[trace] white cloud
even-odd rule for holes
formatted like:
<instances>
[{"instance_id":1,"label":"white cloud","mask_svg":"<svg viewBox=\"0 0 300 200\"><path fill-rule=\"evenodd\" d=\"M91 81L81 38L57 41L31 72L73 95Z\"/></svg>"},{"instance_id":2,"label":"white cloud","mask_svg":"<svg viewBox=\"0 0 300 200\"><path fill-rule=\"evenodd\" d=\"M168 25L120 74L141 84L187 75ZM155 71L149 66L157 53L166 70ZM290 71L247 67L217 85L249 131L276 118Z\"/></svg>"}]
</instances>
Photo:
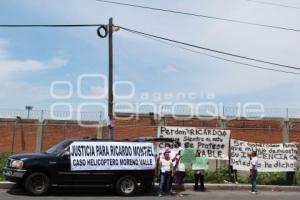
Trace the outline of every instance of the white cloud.
<instances>
[{"instance_id":1,"label":"white cloud","mask_svg":"<svg viewBox=\"0 0 300 200\"><path fill-rule=\"evenodd\" d=\"M42 84L36 84L19 79L16 75L21 75L25 73L31 72L35 72L45 70L49 70L59 68L64 66L68 64L68 60L63 58L57 57L47 60L43 61L34 59L19 59L13 58L12 54L8 50L9 45L9 41L0 38L0 75L2 87L0 95L1 108L14 108L18 107L23 109L25 105L35 105L42 102L46 101L50 99L49 87Z\"/></svg>"},{"instance_id":2,"label":"white cloud","mask_svg":"<svg viewBox=\"0 0 300 200\"><path fill-rule=\"evenodd\" d=\"M98 96L105 96L102 94L105 94L106 98L108 93L108 88L106 88L102 86L98 85L99 86L92 85L90 88L89 94L87 95Z\"/></svg>"},{"instance_id":3,"label":"white cloud","mask_svg":"<svg viewBox=\"0 0 300 200\"><path fill-rule=\"evenodd\" d=\"M51 69L55 68L59 68L66 65L69 61L61 58L54 58L48 61L41 61L29 59L23 60L4 59L0 59L0 76L4 76L7 77L13 75L22 73L27 72L43 70Z\"/></svg>"},{"instance_id":4,"label":"white cloud","mask_svg":"<svg viewBox=\"0 0 300 200\"><path fill-rule=\"evenodd\" d=\"M287 31L276 30L221 21L217 21L192 17L118 6L103 4L95 1L69 0L57 3L46 1L40 2L34 1L19 4L37 15L47 16L52 21L58 21L66 23L84 22L89 23L107 23L109 17L114 17L115 24L159 35L165 36L186 42L197 44L219 50L226 51L242 55L296 66L300 66L299 49L300 38L298 33ZM146 60L157 59L150 52L165 56L164 60L157 60L163 63L174 61L166 61L172 55L186 64L177 66L168 65L165 69L168 73L184 69L182 73L177 73L179 78L170 80L165 76L165 81L172 92L181 91L207 91L214 92L218 96L249 95L249 99L253 93L263 91L276 90L282 85L300 85L299 76L289 75L273 72L247 68L237 65L211 59L195 54L167 47L154 48L154 43L120 30L114 37L124 43L128 42L128 47L122 56L126 57L138 42L143 48L132 60ZM181 1L169 0L164 1L156 0L144 2L127 0L131 3L137 3L152 6L227 18L288 27L300 28L300 12L294 10L264 6L243 1L233 0L228 1L214 0L200 0ZM82 41L99 46L99 38L90 37L92 31L83 30L66 32L82 42ZM134 73L137 78L141 79L141 88L147 83L143 79L152 75L140 68L132 69L127 73ZM289 95L291 100L300 99L292 90ZM91 88L92 93L99 94L104 88ZM267 99L270 92L262 93ZM143 49L147 50L148 54L143 53ZM287 99L283 104L290 104ZM69 13L64 9L68 7ZM35 67L39 67L37 63Z\"/></svg>"},{"instance_id":5,"label":"white cloud","mask_svg":"<svg viewBox=\"0 0 300 200\"><path fill-rule=\"evenodd\" d=\"M59 68L64 66L68 64L69 61L67 59L56 57L53 58L47 62L45 64L45 68L48 69Z\"/></svg>"},{"instance_id":6,"label":"white cloud","mask_svg":"<svg viewBox=\"0 0 300 200\"><path fill-rule=\"evenodd\" d=\"M33 59L22 59L24 60L12 58L7 56L9 53L7 49L9 42L6 40L0 38L0 77L8 79L12 78L15 74L18 74L28 72L44 70L58 68L62 67L68 64L68 60L63 58L55 57L49 60L43 61L41 61Z\"/></svg>"},{"instance_id":7,"label":"white cloud","mask_svg":"<svg viewBox=\"0 0 300 200\"><path fill-rule=\"evenodd\" d=\"M40 70L44 68L44 63L34 60L9 60L3 59L5 60L0 60L0 75L5 76L15 73L20 73L29 71L33 71Z\"/></svg>"}]
</instances>

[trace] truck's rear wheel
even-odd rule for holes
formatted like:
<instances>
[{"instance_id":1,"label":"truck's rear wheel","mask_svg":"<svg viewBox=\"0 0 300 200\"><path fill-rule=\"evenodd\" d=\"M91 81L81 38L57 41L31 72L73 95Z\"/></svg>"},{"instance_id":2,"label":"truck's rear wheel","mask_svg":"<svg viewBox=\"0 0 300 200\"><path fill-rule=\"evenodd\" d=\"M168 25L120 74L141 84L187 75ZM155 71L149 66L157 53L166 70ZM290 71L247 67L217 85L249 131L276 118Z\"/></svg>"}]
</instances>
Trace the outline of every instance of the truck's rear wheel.
<instances>
[{"instance_id":1,"label":"truck's rear wheel","mask_svg":"<svg viewBox=\"0 0 300 200\"><path fill-rule=\"evenodd\" d=\"M50 180L47 174L40 172L34 172L27 177L25 183L25 188L28 193L32 195L38 196L39 195L46 195L50 188Z\"/></svg>"},{"instance_id":2,"label":"truck's rear wheel","mask_svg":"<svg viewBox=\"0 0 300 200\"><path fill-rule=\"evenodd\" d=\"M123 176L117 181L116 186L116 191L119 195L126 196L130 196L136 193L137 189L137 182L135 178L131 176Z\"/></svg>"}]
</instances>

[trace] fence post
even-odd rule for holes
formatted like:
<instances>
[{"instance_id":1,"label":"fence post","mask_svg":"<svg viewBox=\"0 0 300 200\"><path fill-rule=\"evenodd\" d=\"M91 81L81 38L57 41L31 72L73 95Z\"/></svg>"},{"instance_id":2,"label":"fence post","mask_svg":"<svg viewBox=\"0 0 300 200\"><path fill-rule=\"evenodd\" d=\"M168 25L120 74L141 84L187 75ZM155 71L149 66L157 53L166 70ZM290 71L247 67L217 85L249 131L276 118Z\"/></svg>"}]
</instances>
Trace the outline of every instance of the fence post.
<instances>
[{"instance_id":1,"label":"fence post","mask_svg":"<svg viewBox=\"0 0 300 200\"><path fill-rule=\"evenodd\" d=\"M219 119L218 117L218 123L220 128L222 129L226 129L227 128L228 120L228 118L227 120L224 116L224 118L220 117Z\"/></svg>"},{"instance_id":2,"label":"fence post","mask_svg":"<svg viewBox=\"0 0 300 200\"><path fill-rule=\"evenodd\" d=\"M16 132L17 120L16 120L13 127L13 134L12 138L11 153L13 154L14 153L15 139Z\"/></svg>"},{"instance_id":3,"label":"fence post","mask_svg":"<svg viewBox=\"0 0 300 200\"><path fill-rule=\"evenodd\" d=\"M97 139L103 139L103 124L104 123L100 122L97 130Z\"/></svg>"},{"instance_id":4,"label":"fence post","mask_svg":"<svg viewBox=\"0 0 300 200\"><path fill-rule=\"evenodd\" d=\"M218 120L219 127L222 129L227 129L227 125L229 121L224 115L223 117L219 117ZM216 170L219 167L224 167L228 166L228 164L226 160L216 160Z\"/></svg>"},{"instance_id":5,"label":"fence post","mask_svg":"<svg viewBox=\"0 0 300 200\"><path fill-rule=\"evenodd\" d=\"M289 119L287 118L285 118L282 123L282 142L284 143L288 143L289 141L289 134L290 124L291 124Z\"/></svg>"},{"instance_id":6,"label":"fence post","mask_svg":"<svg viewBox=\"0 0 300 200\"><path fill-rule=\"evenodd\" d=\"M158 126L166 126L166 122L165 115L162 113L158 114L159 116L159 122Z\"/></svg>"},{"instance_id":7,"label":"fence post","mask_svg":"<svg viewBox=\"0 0 300 200\"><path fill-rule=\"evenodd\" d=\"M100 112L99 115L99 125L97 126L97 130L96 139L103 139L104 125L105 124L102 119L102 112Z\"/></svg>"},{"instance_id":8,"label":"fence post","mask_svg":"<svg viewBox=\"0 0 300 200\"><path fill-rule=\"evenodd\" d=\"M96 138L99 139L103 139L104 126L103 128L103 126L104 124L102 120L99 121L99 126L97 128L97 133Z\"/></svg>"},{"instance_id":9,"label":"fence post","mask_svg":"<svg viewBox=\"0 0 300 200\"><path fill-rule=\"evenodd\" d=\"M272 137L272 129L270 125L268 127L268 131L269 135L268 133L269 137L269 141L271 141Z\"/></svg>"},{"instance_id":10,"label":"fence post","mask_svg":"<svg viewBox=\"0 0 300 200\"><path fill-rule=\"evenodd\" d=\"M284 120L283 118L282 127L282 142L284 143L288 143L289 141L289 132L293 122L292 121L291 122L289 118L285 118ZM295 180L295 172L291 171L292 172L286 172L286 182L288 185L292 185Z\"/></svg>"},{"instance_id":11,"label":"fence post","mask_svg":"<svg viewBox=\"0 0 300 200\"><path fill-rule=\"evenodd\" d=\"M41 110L41 113L40 120L43 120L44 118L44 110Z\"/></svg>"},{"instance_id":12,"label":"fence post","mask_svg":"<svg viewBox=\"0 0 300 200\"><path fill-rule=\"evenodd\" d=\"M44 127L44 122L46 122L42 119L38 121L37 125L38 127L37 126L36 141L36 152L41 152L43 148L43 143Z\"/></svg>"},{"instance_id":13,"label":"fence post","mask_svg":"<svg viewBox=\"0 0 300 200\"><path fill-rule=\"evenodd\" d=\"M63 126L63 138L65 141L66 137L66 134L67 122L65 122Z\"/></svg>"}]
</instances>

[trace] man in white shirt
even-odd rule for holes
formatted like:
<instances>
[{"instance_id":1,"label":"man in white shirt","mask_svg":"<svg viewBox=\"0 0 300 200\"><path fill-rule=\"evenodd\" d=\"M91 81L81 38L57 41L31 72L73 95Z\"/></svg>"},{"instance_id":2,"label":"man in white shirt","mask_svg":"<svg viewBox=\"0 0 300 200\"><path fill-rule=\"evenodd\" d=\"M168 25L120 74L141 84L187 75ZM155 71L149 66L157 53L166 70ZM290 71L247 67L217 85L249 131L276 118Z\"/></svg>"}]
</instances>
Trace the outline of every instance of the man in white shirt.
<instances>
[{"instance_id":1,"label":"man in white shirt","mask_svg":"<svg viewBox=\"0 0 300 200\"><path fill-rule=\"evenodd\" d=\"M252 185L251 192L252 194L256 194L257 192L256 184L257 172L258 164L257 153L258 152L254 151L251 153L250 168L251 184Z\"/></svg>"}]
</instances>

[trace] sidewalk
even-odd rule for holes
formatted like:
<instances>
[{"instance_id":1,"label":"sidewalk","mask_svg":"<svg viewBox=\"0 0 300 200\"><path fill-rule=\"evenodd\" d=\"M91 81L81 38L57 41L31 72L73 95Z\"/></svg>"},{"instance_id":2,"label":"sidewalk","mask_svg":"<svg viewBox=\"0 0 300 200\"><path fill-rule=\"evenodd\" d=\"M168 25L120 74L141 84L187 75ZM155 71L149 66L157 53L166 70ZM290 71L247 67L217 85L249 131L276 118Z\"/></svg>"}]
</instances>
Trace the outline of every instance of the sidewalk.
<instances>
[{"instance_id":1,"label":"sidewalk","mask_svg":"<svg viewBox=\"0 0 300 200\"><path fill-rule=\"evenodd\" d=\"M0 189L8 189L12 188L15 184L16 183L13 183L5 181L0 181Z\"/></svg>"},{"instance_id":2,"label":"sidewalk","mask_svg":"<svg viewBox=\"0 0 300 200\"><path fill-rule=\"evenodd\" d=\"M242 191L240 190L246 191L250 190L250 184L205 184L206 189L211 191L215 190L219 190L238 191ZM295 192L300 192L300 186L286 186L268 185L258 185L257 187L259 191L276 191ZM15 183L3 181L4 182L0 182L0 189L8 189L12 188L15 184ZM189 183L188 183L186 184L185 185L185 189L188 190L193 190L193 184ZM155 184L156 188L158 185L159 184Z\"/></svg>"},{"instance_id":3,"label":"sidewalk","mask_svg":"<svg viewBox=\"0 0 300 200\"><path fill-rule=\"evenodd\" d=\"M205 184L206 189L209 190L220 190L237 191L241 191L241 190L245 191L249 191L250 189L250 184ZM259 191L281 191L292 192L290 191L296 192L294 191L300 192L300 186L287 186L269 185L257 185L258 192ZM190 183L184 185L187 190L193 190L193 187L194 185Z\"/></svg>"}]
</instances>

